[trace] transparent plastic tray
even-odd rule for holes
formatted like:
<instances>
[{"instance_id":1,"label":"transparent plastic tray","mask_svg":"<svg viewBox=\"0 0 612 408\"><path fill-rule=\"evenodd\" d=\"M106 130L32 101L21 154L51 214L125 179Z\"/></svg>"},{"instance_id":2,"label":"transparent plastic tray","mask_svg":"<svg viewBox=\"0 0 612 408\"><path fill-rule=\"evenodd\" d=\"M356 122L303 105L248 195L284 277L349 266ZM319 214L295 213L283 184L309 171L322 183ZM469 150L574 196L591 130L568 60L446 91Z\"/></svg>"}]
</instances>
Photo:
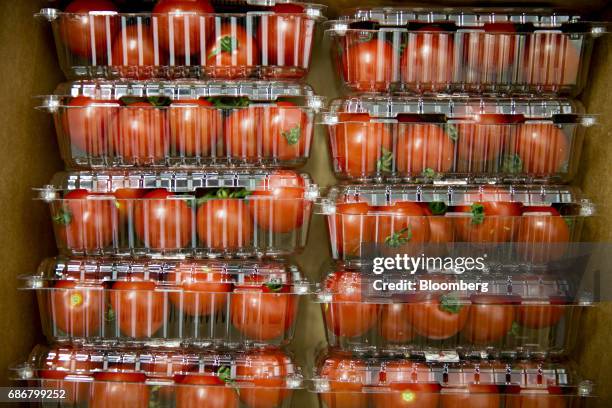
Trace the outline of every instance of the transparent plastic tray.
<instances>
[{"instance_id":1,"label":"transparent plastic tray","mask_svg":"<svg viewBox=\"0 0 612 408\"><path fill-rule=\"evenodd\" d=\"M409 356L434 361L449 358L561 358L570 355L581 331L580 322L586 307L593 305L595 288L587 278L556 273L538 274L517 272L495 273L487 272L458 274L438 273L427 273L387 275L375 275L363 269L354 269L336 265L327 270L315 299L321 306L328 342L331 347L361 355ZM414 283L414 289L380 291L383 282L396 283L401 281ZM429 284L429 288L419 287L423 282Z\"/></svg>"},{"instance_id":2,"label":"transparent plastic tray","mask_svg":"<svg viewBox=\"0 0 612 408\"><path fill-rule=\"evenodd\" d=\"M170 12L166 9L150 8L141 12L121 12L116 8L89 12L81 7L65 11L49 8L42 9L36 16L48 20L52 26L61 67L68 78L136 78L140 79L159 78L231 78L302 79L309 70L317 23L323 20L324 6L283 1L267 1L265 6L250 6L243 2L218 2L211 7L206 1L181 12Z\"/></svg>"},{"instance_id":3,"label":"transparent plastic tray","mask_svg":"<svg viewBox=\"0 0 612 408\"><path fill-rule=\"evenodd\" d=\"M40 108L53 114L62 157L69 168L189 167L223 165L244 166L263 165L275 167L297 167L303 165L309 156L315 116L323 101L309 86L291 83L254 81L110 82L80 81L61 85L53 95L43 97Z\"/></svg>"},{"instance_id":4,"label":"transparent plastic tray","mask_svg":"<svg viewBox=\"0 0 612 408\"><path fill-rule=\"evenodd\" d=\"M255 408L289 408L294 391L304 388L304 382L301 370L285 352L277 349L265 349L246 352L221 352L198 349L155 349L79 348L49 347L38 346L32 352L28 362L13 368L13 378L32 387L40 387L45 390L64 390L64 399L43 406L82 407L148 407L153 406L182 407L207 406Z\"/></svg>"},{"instance_id":5,"label":"transparent plastic tray","mask_svg":"<svg viewBox=\"0 0 612 408\"><path fill-rule=\"evenodd\" d=\"M582 90L587 76L594 39L610 30L606 23L584 22L579 16L538 9L451 9L383 7L358 9L326 24L326 34L331 39L338 73L350 89L363 92L404 91L423 93L454 92L576 94Z\"/></svg>"},{"instance_id":6,"label":"transparent plastic tray","mask_svg":"<svg viewBox=\"0 0 612 408\"><path fill-rule=\"evenodd\" d=\"M318 190L307 175L287 170L256 170L144 171L58 172L49 185L38 191L40 198L49 204L57 243L61 253L69 255L92 255L163 256L188 255L199 257L275 257L288 256L301 250L306 242L313 200L318 196Z\"/></svg>"},{"instance_id":7,"label":"transparent plastic tray","mask_svg":"<svg viewBox=\"0 0 612 408\"><path fill-rule=\"evenodd\" d=\"M292 341L300 296L311 292L312 288L302 277L297 267L280 263L256 263L248 261L174 260L127 260L104 258L59 258L46 259L40 266L36 275L22 277L25 290L33 290L37 293L43 331L51 343L91 343L171 345L175 344L230 348L271 344L284 345Z\"/></svg>"},{"instance_id":8,"label":"transparent plastic tray","mask_svg":"<svg viewBox=\"0 0 612 408\"><path fill-rule=\"evenodd\" d=\"M318 394L322 407L333 408L350 408L416 406L421 408L456 407L518 408L525 407L574 408L583 407L596 398L593 383L578 376L574 367L554 363L526 361L506 362L499 361L427 363L405 359L364 359L337 352L330 352L319 358L310 390Z\"/></svg>"},{"instance_id":9,"label":"transparent plastic tray","mask_svg":"<svg viewBox=\"0 0 612 408\"><path fill-rule=\"evenodd\" d=\"M390 252L405 253L409 251L420 254L421 247L434 244L450 250L455 246L469 244L478 250L480 245L495 250L495 259L506 264L512 263L533 265L550 263L563 256L567 245L580 239L584 219L595 214L595 206L575 188L570 186L520 185L375 185L343 185L332 187L318 204L315 212L326 216L333 259L358 264L367 258L369 246Z\"/></svg>"},{"instance_id":10,"label":"transparent plastic tray","mask_svg":"<svg viewBox=\"0 0 612 408\"><path fill-rule=\"evenodd\" d=\"M585 114L580 102L558 98L491 98L456 96L419 97L378 95L356 95L333 101L321 120L328 128L330 149L334 171L339 178L358 182L381 181L435 182L446 181L554 183L570 181L576 172L585 128L594 124L596 118Z\"/></svg>"}]
</instances>

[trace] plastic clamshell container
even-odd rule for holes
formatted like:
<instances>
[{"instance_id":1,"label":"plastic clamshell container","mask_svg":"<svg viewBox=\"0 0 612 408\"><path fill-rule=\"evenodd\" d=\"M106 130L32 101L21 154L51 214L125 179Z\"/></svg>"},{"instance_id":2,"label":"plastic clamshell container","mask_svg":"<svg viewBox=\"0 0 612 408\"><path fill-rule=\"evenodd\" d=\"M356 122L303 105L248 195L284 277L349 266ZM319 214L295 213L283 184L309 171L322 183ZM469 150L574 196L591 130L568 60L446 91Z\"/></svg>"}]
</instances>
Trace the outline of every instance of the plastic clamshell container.
<instances>
[{"instance_id":1,"label":"plastic clamshell container","mask_svg":"<svg viewBox=\"0 0 612 408\"><path fill-rule=\"evenodd\" d=\"M594 39L610 30L606 22L584 22L579 16L532 9L438 9L385 7L381 8L363 8L348 12L341 19L326 22L326 34L331 40L338 72L348 88L361 92L405 91L423 93L445 93L452 92L578 94L585 85Z\"/></svg>"},{"instance_id":2,"label":"plastic clamshell container","mask_svg":"<svg viewBox=\"0 0 612 408\"><path fill-rule=\"evenodd\" d=\"M135 78L139 79L162 78L213 78L232 79L236 78L301 79L307 74L315 41L316 25L323 20L324 5L278 1L269 1L266 6L248 6L246 2L215 7L215 11L168 13L123 13L116 10L72 13L50 8L42 9L36 16L51 21L60 65L66 76L71 79L88 78Z\"/></svg>"},{"instance_id":3,"label":"plastic clamshell container","mask_svg":"<svg viewBox=\"0 0 612 408\"><path fill-rule=\"evenodd\" d=\"M360 182L493 182L560 183L570 181L576 172L585 128L595 123L595 117L587 115L579 102L560 98L529 98L445 96L422 97L363 94L334 100L321 119L328 129L330 150L334 172L341 179Z\"/></svg>"},{"instance_id":4,"label":"plastic clamshell container","mask_svg":"<svg viewBox=\"0 0 612 408\"><path fill-rule=\"evenodd\" d=\"M307 175L288 170L239 170L220 170L182 171L113 171L57 173L49 185L38 191L40 198L49 204L59 252L66 255L181 256L189 255L201 258L236 257L279 257L291 255L302 249L306 242L313 200L318 197L318 190Z\"/></svg>"},{"instance_id":5,"label":"plastic clamshell container","mask_svg":"<svg viewBox=\"0 0 612 408\"><path fill-rule=\"evenodd\" d=\"M80 348L36 346L27 362L12 369L14 379L45 390L65 390L64 397L61 401L61 406L75 407L80 406L96 407L121 406L139 407L158 406L187 407L208 405L211 399L225 407L260 408L262 399L271 408L290 408L293 392L305 387L301 369L293 361L291 356L278 349L267 349L248 351L222 352L202 349L162 349Z\"/></svg>"},{"instance_id":6,"label":"plastic clamshell container","mask_svg":"<svg viewBox=\"0 0 612 408\"><path fill-rule=\"evenodd\" d=\"M580 324L587 307L593 306L594 287L584 277L566 276L561 273L541 274L510 272L450 274L442 273L420 273L393 276L368 274L364 270L347 268L338 265L327 272L314 301L321 305L328 343L330 347L360 355L371 356L407 356L433 361L448 359L524 358L528 359L561 358L570 355L581 331ZM412 290L378 292L384 282L401 282L414 283ZM421 282L430 286L421 288Z\"/></svg>"},{"instance_id":7,"label":"plastic clamshell container","mask_svg":"<svg viewBox=\"0 0 612 408\"><path fill-rule=\"evenodd\" d=\"M37 291L43 331L51 343L87 344L92 343L173 345L195 345L222 348L251 347L263 345L284 345L289 343L293 336L300 296L312 292L310 284L303 279L297 267L276 262L260 263L244 261L188 260L131 260L96 258L60 258L48 258L41 265L36 275L24 276L24 289Z\"/></svg>"},{"instance_id":8,"label":"plastic clamshell container","mask_svg":"<svg viewBox=\"0 0 612 408\"><path fill-rule=\"evenodd\" d=\"M221 165L244 166L263 165L275 167L297 167L303 165L309 156L314 126L314 118L323 101L309 86L292 83L256 81L108 82L80 81L61 85L54 95L43 97L41 108L53 114L62 157L69 168L191 167Z\"/></svg>"},{"instance_id":9,"label":"plastic clamshell container","mask_svg":"<svg viewBox=\"0 0 612 408\"><path fill-rule=\"evenodd\" d=\"M504 361L427 363L406 359L392 359L376 358L364 359L333 351L319 358L309 390L318 394L322 406L329 408L362 407L391 407L409 404L423 408L454 407L463 406L470 407L481 406L491 408L545 407L564 408L584 407L589 401L596 399L593 383L580 377L573 366L544 362L520 361L508 362Z\"/></svg>"},{"instance_id":10,"label":"plastic clamshell container","mask_svg":"<svg viewBox=\"0 0 612 408\"><path fill-rule=\"evenodd\" d=\"M495 249L494 260L504 265L538 266L548 264L562 258L568 245L580 240L584 219L595 214L595 206L576 187L559 185L440 185L426 184L352 185L333 186L318 204L315 212L326 216L333 259L342 261L349 265L361 265L367 258L371 246L397 253L409 251L420 255L422 247L434 244L449 251L458 245L473 245L481 257L481 246Z\"/></svg>"}]
</instances>

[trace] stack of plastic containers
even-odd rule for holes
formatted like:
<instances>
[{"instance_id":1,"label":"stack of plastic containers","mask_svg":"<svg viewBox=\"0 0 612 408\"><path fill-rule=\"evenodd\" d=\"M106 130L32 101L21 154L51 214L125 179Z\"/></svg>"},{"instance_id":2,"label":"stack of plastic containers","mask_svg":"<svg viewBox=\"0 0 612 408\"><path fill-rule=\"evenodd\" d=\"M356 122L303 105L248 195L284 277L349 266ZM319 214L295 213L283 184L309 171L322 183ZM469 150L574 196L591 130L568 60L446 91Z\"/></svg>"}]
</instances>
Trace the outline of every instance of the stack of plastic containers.
<instances>
[{"instance_id":1,"label":"stack of plastic containers","mask_svg":"<svg viewBox=\"0 0 612 408\"><path fill-rule=\"evenodd\" d=\"M71 82L59 86L54 94L41 99L40 108L52 113L66 170L36 192L49 206L60 256L43 261L38 271L24 277L24 288L36 291L47 347L37 347L16 373L33 386L65 390L61 406L118 407L174 406L181 407L289 407L294 390L304 387L302 371L283 347L292 340L300 296L311 292L311 286L288 258L305 246L312 208L319 191L308 175L294 170L308 160L315 116L323 102L302 80L309 67L317 23L323 19L321 5L280 1L264 3L160 0L146 3L74 0L61 10L45 9L38 15L51 21L62 68Z\"/></svg>"},{"instance_id":2,"label":"stack of plastic containers","mask_svg":"<svg viewBox=\"0 0 612 408\"><path fill-rule=\"evenodd\" d=\"M420 9L386 7L353 10L327 25L326 34L331 42L337 70L350 94L332 102L322 117L328 133L333 170L342 182L327 193L316 210L326 216L334 264L326 268L315 299L321 304L329 346L315 361L311 389L326 408L385 407L579 407L593 395L593 384L581 378L570 358L582 311L596 300L576 265L563 262L573 243L579 240L584 219L594 213L594 205L568 183L576 172L584 129L595 121L572 99L584 86L594 39L605 28L583 21L577 16L540 11ZM392 262L398 253L424 262L411 269Z\"/></svg>"}]
</instances>

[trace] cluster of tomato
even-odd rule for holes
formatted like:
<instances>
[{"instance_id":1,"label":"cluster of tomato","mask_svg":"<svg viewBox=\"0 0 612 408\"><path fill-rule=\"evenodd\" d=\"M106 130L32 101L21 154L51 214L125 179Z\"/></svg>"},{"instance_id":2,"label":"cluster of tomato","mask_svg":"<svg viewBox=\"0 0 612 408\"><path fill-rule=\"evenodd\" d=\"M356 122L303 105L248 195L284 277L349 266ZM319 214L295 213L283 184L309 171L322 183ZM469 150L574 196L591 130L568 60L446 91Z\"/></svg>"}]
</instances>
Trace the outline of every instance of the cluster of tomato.
<instances>
[{"instance_id":1,"label":"cluster of tomato","mask_svg":"<svg viewBox=\"0 0 612 408\"><path fill-rule=\"evenodd\" d=\"M114 16L86 14L92 12L119 12L111 0L73 0L65 9L59 24L59 33L71 56L77 59L87 59L90 65L102 65L151 68L132 71L122 71L122 76L128 75L144 79L155 75L154 67L182 65L205 66L207 75L217 78L230 78L247 77L253 74L260 63L280 67L269 74L274 78L299 78L305 75L309 61L315 20L305 15L303 6L296 4L278 4L268 9L274 14L267 16L265 25L262 18L258 26L250 26L256 19L239 18L234 14L224 18L216 13L209 0L158 0L153 9L151 18L133 17L128 19L128 24Z\"/></svg>"},{"instance_id":2,"label":"cluster of tomato","mask_svg":"<svg viewBox=\"0 0 612 408\"><path fill-rule=\"evenodd\" d=\"M230 253L251 252L257 230L269 236L278 236L291 233L302 227L310 212L310 203L305 197L305 179L291 170L276 170L253 191L243 190L215 189L197 197L192 194L180 200L180 195L164 189L145 190L139 189L120 189L108 194L96 194L81 189L68 191L62 198L52 202L52 211L56 236L61 249L76 253L105 251L109 248L144 248L156 251L174 251L185 249L202 248Z\"/></svg>"},{"instance_id":3,"label":"cluster of tomato","mask_svg":"<svg viewBox=\"0 0 612 408\"><path fill-rule=\"evenodd\" d=\"M305 159L311 140L312 122L305 111L291 101L278 101L264 105L250 105L247 98L203 98L192 100L171 100L163 97L139 98L123 98L119 100L98 100L84 96L78 96L70 100L56 118L57 129L67 142L65 157L70 160L84 156L88 159L102 159L110 164L115 162L125 165L156 165L188 159L204 159L214 158L253 163L258 163L264 160L285 162Z\"/></svg>"},{"instance_id":4,"label":"cluster of tomato","mask_svg":"<svg viewBox=\"0 0 612 408\"><path fill-rule=\"evenodd\" d=\"M391 174L406 177L423 177L434 178L452 173L476 175L485 174L496 175L500 174L550 176L567 171L573 137L567 134L557 125L550 123L518 123L506 115L478 115L479 122L450 124L400 122L392 124L372 121L368 114L341 113L337 124L330 125L330 145L336 173L345 178L373 178Z\"/></svg>"},{"instance_id":5,"label":"cluster of tomato","mask_svg":"<svg viewBox=\"0 0 612 408\"><path fill-rule=\"evenodd\" d=\"M472 365L472 372L467 371L456 384L446 380L441 383L431 378L432 372L428 364L404 359L380 362L375 362L336 352L329 355L319 364L319 375L329 383L330 392L320 392L320 398L328 408L364 408L368 407L385 408L389 407L452 408L466 407L475 408L523 408L527 407L550 408L566 408L571 401L571 397L564 394L562 388L558 386L554 377L549 378L545 375L538 375L540 383L530 384L525 387L515 384L497 385L498 377L491 383L484 382L485 370L496 370L506 375L511 366L500 362L490 362ZM540 368L537 363L525 362L516 362L511 369L536 370ZM476 377L472 383L471 377Z\"/></svg>"},{"instance_id":6,"label":"cluster of tomato","mask_svg":"<svg viewBox=\"0 0 612 408\"><path fill-rule=\"evenodd\" d=\"M44 366L38 372L41 385L46 388L66 390L66 397L61 403L77 406L85 404L89 407L124 407L145 408L156 402L161 406L173 406L180 408L203 406L213 408L237 408L242 405L251 408L277 408L294 392L286 386L286 377L295 370L291 359L284 353L275 349L264 349L251 351L240 356L241 360L225 366L221 355L215 364L211 357L201 368L195 358L198 352L180 351L173 353L159 351L155 357L138 363L117 361L104 366L102 359L87 356L87 350L56 349L49 351L43 362ZM147 384L155 381L155 386ZM168 385L158 385L164 381Z\"/></svg>"},{"instance_id":7,"label":"cluster of tomato","mask_svg":"<svg viewBox=\"0 0 612 408\"><path fill-rule=\"evenodd\" d=\"M336 46L339 51L338 64L345 82L352 90L375 92L387 91L398 84L413 89L436 92L448 90L451 84L461 84L461 90L476 90L496 85L531 85L553 90L563 87L576 85L580 63L580 51L572 42L569 34L556 32L517 33L514 24L492 24L479 32L465 32L447 31L436 25L422 27L409 32L350 29L344 34L336 36ZM396 45L398 32L401 36L400 45Z\"/></svg>"}]
</instances>

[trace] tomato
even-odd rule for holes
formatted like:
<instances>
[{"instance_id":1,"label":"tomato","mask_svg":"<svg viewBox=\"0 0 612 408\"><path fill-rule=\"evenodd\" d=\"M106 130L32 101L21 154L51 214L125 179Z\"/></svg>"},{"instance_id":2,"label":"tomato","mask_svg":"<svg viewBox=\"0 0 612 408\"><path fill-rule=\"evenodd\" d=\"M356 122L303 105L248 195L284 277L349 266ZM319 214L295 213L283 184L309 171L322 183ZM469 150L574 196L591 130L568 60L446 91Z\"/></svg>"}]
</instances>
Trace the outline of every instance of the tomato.
<instances>
[{"instance_id":1,"label":"tomato","mask_svg":"<svg viewBox=\"0 0 612 408\"><path fill-rule=\"evenodd\" d=\"M159 0L153 9L153 14L161 14L158 17L158 31L159 45L171 55L173 54L178 57L182 57L199 53L201 37L200 28L200 17L204 17L204 27L208 27L215 23L213 19L202 15L214 12L213 8L208 0ZM210 30L209 28L204 34L204 37ZM186 34L185 28L189 28Z\"/></svg>"},{"instance_id":2,"label":"tomato","mask_svg":"<svg viewBox=\"0 0 612 408\"><path fill-rule=\"evenodd\" d=\"M452 74L452 70L454 66L454 56L453 37L454 33L444 32L436 27L425 27L415 32L408 33L406 42L404 46L400 64L400 71L403 82L417 85L421 89L428 89L434 91L444 87L453 79Z\"/></svg>"},{"instance_id":3,"label":"tomato","mask_svg":"<svg viewBox=\"0 0 612 408\"><path fill-rule=\"evenodd\" d=\"M407 308L409 313L407 317L411 322L415 332L421 336L436 340L446 339L455 335L464 327L468 318L470 307L459 303L457 299L450 294L436 296L431 299L409 303Z\"/></svg>"},{"instance_id":4,"label":"tomato","mask_svg":"<svg viewBox=\"0 0 612 408\"><path fill-rule=\"evenodd\" d=\"M365 363L361 360L344 357L328 357L321 370L321 376L329 379L330 393L320 393L320 398L325 404L327 408L367 408L367 394L362 392L362 387L366 380L367 373Z\"/></svg>"},{"instance_id":5,"label":"tomato","mask_svg":"<svg viewBox=\"0 0 612 408\"><path fill-rule=\"evenodd\" d=\"M112 45L112 61L111 66L128 68L120 70L121 75L128 78L147 79L155 76L154 70L154 66L159 65L163 65L164 61L159 54L156 61L153 36L148 25L142 25L139 33L138 25L129 25L117 33Z\"/></svg>"},{"instance_id":6,"label":"tomato","mask_svg":"<svg viewBox=\"0 0 612 408\"><path fill-rule=\"evenodd\" d=\"M230 198L213 198L202 203L197 210L197 233L200 240L205 246L214 250L227 251L233 251L242 250L251 245L253 238L253 222L250 211L244 199Z\"/></svg>"},{"instance_id":7,"label":"tomato","mask_svg":"<svg viewBox=\"0 0 612 408\"><path fill-rule=\"evenodd\" d=\"M312 129L307 116L303 110L291 102L279 101L272 107L264 109L262 113L261 123L263 123L263 155L267 158L284 161L299 159L303 157L309 149Z\"/></svg>"},{"instance_id":8,"label":"tomato","mask_svg":"<svg viewBox=\"0 0 612 408\"><path fill-rule=\"evenodd\" d=\"M103 286L89 286L77 285L77 282L69 280L60 280L54 285L50 298L50 310L55 327L71 337L90 337L97 334L103 319L104 301Z\"/></svg>"},{"instance_id":9,"label":"tomato","mask_svg":"<svg viewBox=\"0 0 612 408\"><path fill-rule=\"evenodd\" d=\"M109 155L108 139L107 135L114 134L116 130L117 103L112 101L100 101L84 96L78 96L73 98L69 101L65 110L65 115L62 119L62 125L69 142L72 156L77 152L83 152L90 156L96 157Z\"/></svg>"},{"instance_id":10,"label":"tomato","mask_svg":"<svg viewBox=\"0 0 612 408\"><path fill-rule=\"evenodd\" d=\"M261 136L264 132L262 128L263 122L263 112L266 108L259 106L247 106L249 107L233 109L224 122L224 139L226 154L230 159L238 159L246 161L257 161L262 155L263 145Z\"/></svg>"},{"instance_id":11,"label":"tomato","mask_svg":"<svg viewBox=\"0 0 612 408\"><path fill-rule=\"evenodd\" d=\"M559 215L559 213L553 207L526 207L521 218L518 230L517 241L517 251L523 260L537 263L548 262L557 259L562 258L566 252L567 244L570 240L571 233L568 224L571 220L567 220Z\"/></svg>"},{"instance_id":12,"label":"tomato","mask_svg":"<svg viewBox=\"0 0 612 408\"><path fill-rule=\"evenodd\" d=\"M271 276L267 282L264 276L247 276L243 284L237 286L232 295L230 307L232 323L239 331L250 339L260 341L268 341L280 338L291 328L296 316L298 297L290 292L290 285L279 282Z\"/></svg>"},{"instance_id":13,"label":"tomato","mask_svg":"<svg viewBox=\"0 0 612 408\"><path fill-rule=\"evenodd\" d=\"M403 407L438 408L440 384L428 383L429 379L427 376L428 367L420 363L403 360L386 362L385 369L386 382L389 384L390 391L386 391L372 394L372 400L374 408Z\"/></svg>"},{"instance_id":14,"label":"tomato","mask_svg":"<svg viewBox=\"0 0 612 408\"><path fill-rule=\"evenodd\" d=\"M505 171L513 174L520 173L526 173L532 175L550 175L561 172L565 172L568 164L570 149L569 141L563 130L558 127L554 124L546 123L540 124L528 123L519 125L510 141L510 154L504 158L504 163Z\"/></svg>"},{"instance_id":15,"label":"tomato","mask_svg":"<svg viewBox=\"0 0 612 408\"><path fill-rule=\"evenodd\" d=\"M462 408L466 407L475 408L499 408L501 401L499 388L493 385L469 384L467 388L457 389L449 389L447 393L443 392L441 396L441 408Z\"/></svg>"},{"instance_id":16,"label":"tomato","mask_svg":"<svg viewBox=\"0 0 612 408\"><path fill-rule=\"evenodd\" d=\"M131 372L96 372L94 375L94 381L91 385L91 392L88 407L93 408L145 408L149 406L149 388L145 383L146 377L143 373Z\"/></svg>"},{"instance_id":17,"label":"tomato","mask_svg":"<svg viewBox=\"0 0 612 408\"><path fill-rule=\"evenodd\" d=\"M53 351L47 352L47 356L55 355L57 357L51 362L47 361L45 365L45 369L40 370L41 386L46 389L61 389L65 390L65 399L61 399L63 404L85 404L88 400L91 384L86 381L64 381L69 374L73 378L79 375L86 376L90 374L94 369L101 368L101 364L95 363L87 359L84 360L72 358L68 359L61 358L63 354L61 350Z\"/></svg>"},{"instance_id":18,"label":"tomato","mask_svg":"<svg viewBox=\"0 0 612 408\"><path fill-rule=\"evenodd\" d=\"M454 140L438 125L434 124L400 123L397 144L396 163L398 172L412 176L419 176L434 177L439 174L448 172L452 169L454 161Z\"/></svg>"},{"instance_id":19,"label":"tomato","mask_svg":"<svg viewBox=\"0 0 612 408\"><path fill-rule=\"evenodd\" d=\"M66 15L61 17L59 28L63 41L72 53L79 57L87 58L91 60L95 54L97 60L104 59L107 51L107 17L102 15L93 15L88 13L95 11L118 12L117 8L111 1L105 0L73 0L64 10L65 13L74 13L77 15ZM117 27L115 18L109 17L108 33L112 37ZM94 47L92 50L92 35L94 36L93 41ZM93 21L93 31L90 25Z\"/></svg>"},{"instance_id":20,"label":"tomato","mask_svg":"<svg viewBox=\"0 0 612 408\"><path fill-rule=\"evenodd\" d=\"M428 242L431 244L447 244L455 241L455 236L453 219L445 216L448 208L445 203L437 202L433 202L429 203L419 203L423 212L427 217L429 224L430 233Z\"/></svg>"},{"instance_id":21,"label":"tomato","mask_svg":"<svg viewBox=\"0 0 612 408\"><path fill-rule=\"evenodd\" d=\"M59 208L55 209L53 218L56 228L56 234L61 246L71 251L93 251L105 249L113 243L113 237L115 229L113 225L113 200L105 199L96 199L85 190L79 190L69 191L60 202Z\"/></svg>"},{"instance_id":22,"label":"tomato","mask_svg":"<svg viewBox=\"0 0 612 408\"><path fill-rule=\"evenodd\" d=\"M371 177L381 173L388 173L393 171L395 166L392 148L392 138L387 124L383 123L371 122L368 114L340 114L339 123L333 126L330 135L331 150L335 161L336 171L352 178L360 178Z\"/></svg>"},{"instance_id":23,"label":"tomato","mask_svg":"<svg viewBox=\"0 0 612 408\"><path fill-rule=\"evenodd\" d=\"M568 397L561 395L549 395L548 390L524 390L518 395L508 395L506 398L506 402L505 407L510 408L566 408Z\"/></svg>"},{"instance_id":24,"label":"tomato","mask_svg":"<svg viewBox=\"0 0 612 408\"><path fill-rule=\"evenodd\" d=\"M414 330L411 324L411 320L409 316L409 306L401 303L394 303L396 304L383 305L381 306L382 310L379 325L379 331L381 336L389 342L398 343L406 343L413 339L415 336Z\"/></svg>"},{"instance_id":25,"label":"tomato","mask_svg":"<svg viewBox=\"0 0 612 408\"><path fill-rule=\"evenodd\" d=\"M130 281L118 281L113 284L110 299L114 314L116 318L119 330L123 336L135 338L152 337L163 326L165 317L164 313L164 293L155 290L156 284L151 281L145 281L134 280Z\"/></svg>"},{"instance_id":26,"label":"tomato","mask_svg":"<svg viewBox=\"0 0 612 408\"><path fill-rule=\"evenodd\" d=\"M364 39L362 33L355 33L347 32L345 43L341 61L343 78L347 85L354 90L359 91L379 92L388 90L392 82L400 79L394 77L393 66L394 53L393 46L389 42L377 38L373 38L372 34L365 34Z\"/></svg>"},{"instance_id":27,"label":"tomato","mask_svg":"<svg viewBox=\"0 0 612 408\"><path fill-rule=\"evenodd\" d=\"M195 100L183 100L173 101L168 108L168 120L170 135L171 156L189 158L211 156L215 157L217 154L217 142L221 135L222 129L222 112L214 107L212 103L203 99Z\"/></svg>"},{"instance_id":28,"label":"tomato","mask_svg":"<svg viewBox=\"0 0 612 408\"><path fill-rule=\"evenodd\" d=\"M517 308L516 315L516 319L517 323L524 327L532 329L540 329L553 327L558 324L565 314L565 309L563 305L555 305L538 303L536 304L523 304Z\"/></svg>"},{"instance_id":29,"label":"tomato","mask_svg":"<svg viewBox=\"0 0 612 408\"><path fill-rule=\"evenodd\" d=\"M191 316L202 316L215 315L224 311L229 300L233 285L230 280L230 276L224 273L214 272L209 272L207 267L187 264L179 264L174 272L168 273L168 281L174 283L180 287L181 291L174 291L169 293L170 302L181 312Z\"/></svg>"},{"instance_id":30,"label":"tomato","mask_svg":"<svg viewBox=\"0 0 612 408\"><path fill-rule=\"evenodd\" d=\"M205 68L210 76L216 78L226 78L230 79L244 77L248 77L259 63L259 52L256 40L241 25L235 24L222 23L208 40Z\"/></svg>"},{"instance_id":31,"label":"tomato","mask_svg":"<svg viewBox=\"0 0 612 408\"><path fill-rule=\"evenodd\" d=\"M372 242L371 227L372 223L368 215L369 205L364 202L358 202L354 203L340 203L336 205L336 214L328 216L328 226L333 247L335 248L341 258L347 258L353 256L359 256L361 253L361 245Z\"/></svg>"},{"instance_id":32,"label":"tomato","mask_svg":"<svg viewBox=\"0 0 612 408\"><path fill-rule=\"evenodd\" d=\"M240 399L248 408L274 408L282 406L285 399L291 395L293 391L286 388L286 377L289 373L288 366L292 364L288 357L279 351L260 350L249 352L245 357L245 362L236 366L236 377L247 379L253 386L240 388Z\"/></svg>"},{"instance_id":33,"label":"tomato","mask_svg":"<svg viewBox=\"0 0 612 408\"><path fill-rule=\"evenodd\" d=\"M179 384L176 388L176 408L194 408L200 406L208 408L239 408L239 400L237 391L230 387L226 386L224 382L217 377L210 375L199 375L192 374L183 376L182 375L180 380L175 383Z\"/></svg>"},{"instance_id":34,"label":"tomato","mask_svg":"<svg viewBox=\"0 0 612 408\"><path fill-rule=\"evenodd\" d=\"M514 237L521 212L521 205L517 203L498 201L487 201L483 202L477 202L469 206L459 206L455 208L455 212L471 213L471 216L454 217L455 229L459 239L463 242L494 243L498 243L511 241Z\"/></svg>"},{"instance_id":35,"label":"tomato","mask_svg":"<svg viewBox=\"0 0 612 408\"><path fill-rule=\"evenodd\" d=\"M127 221L129 215L133 213L136 201L138 199L142 198L145 193L145 191L141 189L123 188L115 190L114 194L115 198L115 206L119 214L121 221Z\"/></svg>"},{"instance_id":36,"label":"tomato","mask_svg":"<svg viewBox=\"0 0 612 408\"><path fill-rule=\"evenodd\" d=\"M166 116L165 110L157 108L148 102L137 102L121 108L118 116L119 124L118 133L113 141L114 152L121 157L124 163L140 165L153 164L163 161L168 154L168 142Z\"/></svg>"},{"instance_id":37,"label":"tomato","mask_svg":"<svg viewBox=\"0 0 612 408\"><path fill-rule=\"evenodd\" d=\"M325 285L326 289L332 294L332 302L321 305L324 309L324 315L328 330L340 337L354 337L361 336L373 327L376 323L378 311L378 306L375 304L363 303L362 294L362 278L359 272L338 271L331 274L326 278Z\"/></svg>"},{"instance_id":38,"label":"tomato","mask_svg":"<svg viewBox=\"0 0 612 408\"><path fill-rule=\"evenodd\" d=\"M513 299L508 299L501 297L496 301L494 296L473 296L467 321L462 331L463 336L469 341L476 344L483 344L502 340L508 333L511 329L514 321L516 305Z\"/></svg>"},{"instance_id":39,"label":"tomato","mask_svg":"<svg viewBox=\"0 0 612 408\"><path fill-rule=\"evenodd\" d=\"M271 174L267 181L267 185L260 184L258 189L252 192L249 198L249 208L254 221L263 231L271 233L287 233L295 230L303 225L305 210L309 209L310 203L305 200L304 195L304 181L300 176L291 171L280 170Z\"/></svg>"},{"instance_id":40,"label":"tomato","mask_svg":"<svg viewBox=\"0 0 612 408\"><path fill-rule=\"evenodd\" d=\"M526 49L524 53L526 59L522 65L524 70L524 82L549 90L558 90L568 86L577 84L581 57L581 51L574 44L570 33L550 32L534 32L527 37ZM578 44L583 43L578 40Z\"/></svg>"},{"instance_id":41,"label":"tomato","mask_svg":"<svg viewBox=\"0 0 612 408\"><path fill-rule=\"evenodd\" d=\"M429 223L422 210L419 204L411 202L398 202L393 205L388 206L376 207L377 215L370 215L370 221L374 224L370 227L374 235L374 241L380 244L384 244L391 248L396 248L409 247L413 244L417 244L427 242L429 238Z\"/></svg>"},{"instance_id":42,"label":"tomato","mask_svg":"<svg viewBox=\"0 0 612 408\"><path fill-rule=\"evenodd\" d=\"M500 158L503 151L513 131L517 126L508 121L503 115L480 115L478 114L474 116L474 122L462 123L454 125L449 125L449 130L455 131L458 136L456 141L458 161L456 171L464 173L488 173L499 172L501 167ZM475 107L476 111L480 107Z\"/></svg>"},{"instance_id":43,"label":"tomato","mask_svg":"<svg viewBox=\"0 0 612 408\"><path fill-rule=\"evenodd\" d=\"M156 250L177 250L187 247L191 240L193 212L188 205L186 200L169 198L174 195L164 189L156 189L145 194L142 199L135 202L134 222L136 234L143 242L146 248Z\"/></svg>"},{"instance_id":44,"label":"tomato","mask_svg":"<svg viewBox=\"0 0 612 408\"><path fill-rule=\"evenodd\" d=\"M484 31L475 31L465 33L466 43L464 46L467 51L466 59L469 75L466 79L469 82L486 85L491 84L505 84L513 78L513 70L515 62L515 55L519 42L519 37L516 33L516 29L512 23L493 23L484 26Z\"/></svg>"}]
</instances>

